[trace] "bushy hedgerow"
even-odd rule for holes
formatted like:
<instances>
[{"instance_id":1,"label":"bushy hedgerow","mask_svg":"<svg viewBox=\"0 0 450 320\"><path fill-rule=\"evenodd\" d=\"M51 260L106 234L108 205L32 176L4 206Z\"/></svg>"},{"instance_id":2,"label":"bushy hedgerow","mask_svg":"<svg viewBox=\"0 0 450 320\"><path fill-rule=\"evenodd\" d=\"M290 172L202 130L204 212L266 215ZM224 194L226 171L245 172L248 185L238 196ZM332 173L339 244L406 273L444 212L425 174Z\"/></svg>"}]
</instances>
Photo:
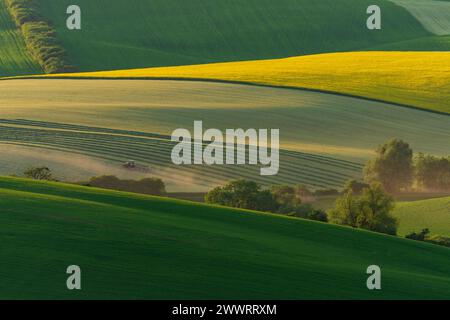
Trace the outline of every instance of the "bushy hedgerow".
<instances>
[{"instance_id":1,"label":"bushy hedgerow","mask_svg":"<svg viewBox=\"0 0 450 320\"><path fill-rule=\"evenodd\" d=\"M46 73L55 73L75 71L75 68L68 62L66 52L57 39L55 30L49 23L45 21L39 13L38 0L5 0L6 5L16 24L21 30L27 47L30 53L35 59Z\"/></svg>"},{"instance_id":2,"label":"bushy hedgerow","mask_svg":"<svg viewBox=\"0 0 450 320\"><path fill-rule=\"evenodd\" d=\"M214 188L205 195L205 203L216 204L232 207L248 209L287 215L300 218L327 222L327 216L326 212L319 210L315 210L310 204L302 204L301 197L311 197L312 193L305 187L300 185L294 187L290 186L282 185L273 186L269 189L263 189L261 185L253 181L241 179L241 180L232 181L224 186Z\"/></svg>"},{"instance_id":3,"label":"bushy hedgerow","mask_svg":"<svg viewBox=\"0 0 450 320\"><path fill-rule=\"evenodd\" d=\"M162 196L166 195L166 191L164 182L160 179L154 178L146 178L139 180L124 180L120 179L115 176L102 176L91 178L89 182L84 185L95 187L136 193L145 194L151 195Z\"/></svg>"},{"instance_id":4,"label":"bushy hedgerow","mask_svg":"<svg viewBox=\"0 0 450 320\"><path fill-rule=\"evenodd\" d=\"M443 246L450 247L450 238L445 236L437 235L430 236L431 231L428 228L424 229L419 233L413 232L405 236L406 238L417 241L421 241L430 243Z\"/></svg>"}]
</instances>

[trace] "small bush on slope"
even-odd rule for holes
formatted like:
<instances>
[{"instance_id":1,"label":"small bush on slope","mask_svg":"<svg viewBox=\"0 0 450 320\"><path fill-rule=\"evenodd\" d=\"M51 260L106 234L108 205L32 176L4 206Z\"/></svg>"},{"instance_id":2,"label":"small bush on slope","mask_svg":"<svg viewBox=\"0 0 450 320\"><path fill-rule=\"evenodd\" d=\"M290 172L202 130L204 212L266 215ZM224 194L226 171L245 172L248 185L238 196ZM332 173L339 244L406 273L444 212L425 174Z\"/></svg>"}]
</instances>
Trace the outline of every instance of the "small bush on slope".
<instances>
[{"instance_id":1,"label":"small bush on slope","mask_svg":"<svg viewBox=\"0 0 450 320\"><path fill-rule=\"evenodd\" d=\"M99 177L92 177L87 186L123 191L153 195L161 196L166 194L165 184L161 179L153 178L145 178L138 181L134 180L123 180L118 178L114 176L103 176Z\"/></svg>"}]
</instances>

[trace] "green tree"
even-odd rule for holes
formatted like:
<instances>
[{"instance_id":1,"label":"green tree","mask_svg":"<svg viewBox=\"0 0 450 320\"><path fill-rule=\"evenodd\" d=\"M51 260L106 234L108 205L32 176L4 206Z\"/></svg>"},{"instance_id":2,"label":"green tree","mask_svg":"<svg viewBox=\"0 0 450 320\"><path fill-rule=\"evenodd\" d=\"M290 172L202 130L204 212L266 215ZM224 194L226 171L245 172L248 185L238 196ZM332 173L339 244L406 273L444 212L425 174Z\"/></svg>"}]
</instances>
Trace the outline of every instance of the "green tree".
<instances>
[{"instance_id":1,"label":"green tree","mask_svg":"<svg viewBox=\"0 0 450 320\"><path fill-rule=\"evenodd\" d=\"M282 214L305 219L327 222L328 218L326 212L314 209L310 204L302 204L301 195L311 196L312 194L306 187L299 185L294 187L283 185L273 186L268 190L263 190L261 186L255 182L246 180L238 180L231 182L224 186L214 188L205 195L205 202L212 204L217 204L232 207L250 209L255 210Z\"/></svg>"},{"instance_id":2,"label":"green tree","mask_svg":"<svg viewBox=\"0 0 450 320\"><path fill-rule=\"evenodd\" d=\"M351 191L354 193L352 194L360 195L362 192L364 188L368 188L369 186L368 184L361 182L358 181L353 179L346 182L344 186L344 192Z\"/></svg>"},{"instance_id":3,"label":"green tree","mask_svg":"<svg viewBox=\"0 0 450 320\"><path fill-rule=\"evenodd\" d=\"M359 199L359 206L360 214L358 217L358 224L360 228L362 228L378 232L392 235L396 235L398 224L396 218L391 215L392 211L394 210L395 204L394 199L389 195L384 192L380 184L374 184L363 190L362 195Z\"/></svg>"},{"instance_id":4,"label":"green tree","mask_svg":"<svg viewBox=\"0 0 450 320\"><path fill-rule=\"evenodd\" d=\"M413 174L413 152L408 143L397 139L392 139L385 144L378 147L376 151L376 157L367 163L364 169L365 180L369 183L380 182L386 191L396 193L411 186Z\"/></svg>"},{"instance_id":5,"label":"green tree","mask_svg":"<svg viewBox=\"0 0 450 320\"><path fill-rule=\"evenodd\" d=\"M414 157L414 174L416 182L418 187L421 188L434 191L445 191L450 190L450 158L440 158L433 156L429 155L425 155L422 153L420 153Z\"/></svg>"},{"instance_id":6,"label":"green tree","mask_svg":"<svg viewBox=\"0 0 450 320\"><path fill-rule=\"evenodd\" d=\"M278 204L278 213L287 214L295 212L297 208L301 205L302 201L300 195L300 193L297 187L286 186L282 185L283 186L275 186L271 187L270 191L274 198Z\"/></svg>"},{"instance_id":7,"label":"green tree","mask_svg":"<svg viewBox=\"0 0 450 320\"><path fill-rule=\"evenodd\" d=\"M327 212L329 221L336 224L347 225L356 228L358 227L357 218L359 214L359 210L358 203L354 196L352 191L348 190L348 191L344 193L341 197L337 199L335 204L335 208L331 209Z\"/></svg>"},{"instance_id":8,"label":"green tree","mask_svg":"<svg viewBox=\"0 0 450 320\"><path fill-rule=\"evenodd\" d=\"M380 184L375 183L369 187L362 190L362 195L358 197L354 195L351 189L347 190L341 197L336 200L335 208L328 211L329 221L333 223L351 226L355 228L361 228L377 232L388 234L395 235L397 231L397 220L391 214L395 205L393 198L384 192Z\"/></svg>"},{"instance_id":9,"label":"green tree","mask_svg":"<svg viewBox=\"0 0 450 320\"><path fill-rule=\"evenodd\" d=\"M254 181L244 180L239 180L233 181L222 187L217 187L206 194L205 199L206 203L216 204L233 207L255 210L272 212L276 212L278 205L273 195L267 190L262 190L262 187Z\"/></svg>"},{"instance_id":10,"label":"green tree","mask_svg":"<svg viewBox=\"0 0 450 320\"><path fill-rule=\"evenodd\" d=\"M305 203L307 204L302 204L298 206L295 210L296 211L288 215L292 216L305 219L319 221L324 222L328 222L328 217L326 212L322 210L313 208L314 207L310 204Z\"/></svg>"}]
</instances>

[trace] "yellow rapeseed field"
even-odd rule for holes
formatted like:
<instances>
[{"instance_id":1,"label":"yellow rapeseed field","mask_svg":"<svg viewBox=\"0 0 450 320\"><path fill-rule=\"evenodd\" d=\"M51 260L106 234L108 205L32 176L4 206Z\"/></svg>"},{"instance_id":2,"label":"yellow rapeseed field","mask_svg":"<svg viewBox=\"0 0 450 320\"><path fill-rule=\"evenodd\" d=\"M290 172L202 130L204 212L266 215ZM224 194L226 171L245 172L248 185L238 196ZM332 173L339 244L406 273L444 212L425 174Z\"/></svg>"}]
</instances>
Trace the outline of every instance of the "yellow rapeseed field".
<instances>
[{"instance_id":1,"label":"yellow rapeseed field","mask_svg":"<svg viewBox=\"0 0 450 320\"><path fill-rule=\"evenodd\" d=\"M450 113L450 52L348 52L342 53L322 54L271 60L263 60L184 66L124 70L69 74L61 75L75 77L142 78L188 78L233 81L275 86L281 86L321 90L393 102L446 113Z\"/></svg>"}]
</instances>

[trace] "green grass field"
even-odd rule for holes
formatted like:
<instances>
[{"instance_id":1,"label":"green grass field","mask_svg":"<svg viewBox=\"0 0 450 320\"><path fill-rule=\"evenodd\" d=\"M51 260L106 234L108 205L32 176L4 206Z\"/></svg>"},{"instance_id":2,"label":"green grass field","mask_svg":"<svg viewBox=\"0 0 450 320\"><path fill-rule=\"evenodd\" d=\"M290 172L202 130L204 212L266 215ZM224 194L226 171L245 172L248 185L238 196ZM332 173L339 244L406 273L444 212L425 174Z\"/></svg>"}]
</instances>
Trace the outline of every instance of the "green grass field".
<instances>
[{"instance_id":1,"label":"green grass field","mask_svg":"<svg viewBox=\"0 0 450 320\"><path fill-rule=\"evenodd\" d=\"M41 72L40 67L33 60L28 53L20 31L15 25L5 6L4 0L0 0L0 77L22 74L32 74Z\"/></svg>"},{"instance_id":2,"label":"green grass field","mask_svg":"<svg viewBox=\"0 0 450 320\"><path fill-rule=\"evenodd\" d=\"M74 80L16 80L0 82L0 92L3 100L0 141L17 144L35 146L36 153L45 153L49 150L66 152L65 156L47 157L35 163L52 167L53 160L60 160L59 167L75 165L81 171L97 166L86 159L68 161L67 152L100 160L105 164L93 171L101 174L116 173L122 162L132 159L156 168L154 173L171 184L175 182L200 186L202 191L228 180L242 177L257 180L266 185L282 183L294 184L303 183L315 189L326 187L339 188L347 179L360 177L362 166L378 145L393 137L401 138L411 143L414 150L439 155L450 154L447 142L450 135L450 118L444 115L352 98L304 91L217 83L180 81ZM281 128L281 173L274 177L261 177L257 167L183 167L179 170L171 165L170 154L173 144L167 141L175 128L192 128L194 120L203 120L205 128L235 128L237 122L241 128L253 128L257 122L259 128ZM35 158L29 147L27 153L18 152L14 163L17 169L13 170L9 160L14 158L14 153L8 152L9 156L0 161L1 174L20 174Z\"/></svg>"},{"instance_id":3,"label":"green grass field","mask_svg":"<svg viewBox=\"0 0 450 320\"><path fill-rule=\"evenodd\" d=\"M413 232L419 232L425 228L429 228L432 234L436 234L446 236L450 236L450 197L442 198L398 203L396 208L394 214L400 221L399 230L399 234L404 235Z\"/></svg>"},{"instance_id":4,"label":"green grass field","mask_svg":"<svg viewBox=\"0 0 450 320\"><path fill-rule=\"evenodd\" d=\"M448 197L448 193L444 194L419 193L413 194L404 194L396 196L396 205L393 214L399 221L399 225L398 232L399 236L404 236L412 232L419 232L426 228L430 229L432 235L437 235L450 236L450 197ZM337 196L326 196L317 198L312 204L316 208L327 210L334 207Z\"/></svg>"},{"instance_id":5,"label":"green grass field","mask_svg":"<svg viewBox=\"0 0 450 320\"><path fill-rule=\"evenodd\" d=\"M414 151L441 156L450 155L449 79L450 23L450 2L430 0L377 0L382 9L382 30L371 31L366 28L366 8L374 3L369 0L189 0L77 0L82 10L82 31L69 31L66 27L66 8L74 3L70 0L38 0L42 18L50 23L79 74L57 75L58 79L0 79L0 286L0 299L421 299L450 299L450 249L400 238L407 233L430 227L432 234L450 235L450 197L397 203L394 215L400 220L399 238L323 223L170 199L50 182L40 182L3 176L21 174L31 166L49 166L58 180L78 182L100 175L114 175L132 180L151 176L163 179L171 196L190 198L230 180L246 178L267 186L278 184L303 184L311 189L340 188L347 179L361 179L363 164L372 157L377 146L394 137L409 142ZM202 120L204 128L264 128L281 129L280 172L275 176L260 176L258 166L178 166L172 165L170 133L179 127L192 130L194 120ZM22 36L0 0L0 78L43 73L28 53ZM82 267L82 292L66 290L66 267L74 264ZM382 291L368 291L366 268L374 264L382 268ZM121 165L131 159L150 168L151 172L130 172ZM336 197L323 197L312 204L317 208L330 208ZM74 76L100 79L69 79Z\"/></svg>"},{"instance_id":6,"label":"green grass field","mask_svg":"<svg viewBox=\"0 0 450 320\"><path fill-rule=\"evenodd\" d=\"M82 31L71 31L66 28L66 8L73 3L68 0L39 0L41 15L53 25L64 48L68 50L69 60L81 71L111 70L160 66L183 65L218 62L278 58L327 52L377 50L450 51L448 19L449 9L447 2L426 0L402 1L379 0L377 4L383 9L383 29L375 32L368 30L365 25L367 17L366 8L373 3L368 0L341 0L338 4L333 0L314 2L307 0L285 0L274 2L266 0L234 1L216 0L212 1L198 0L187 2L180 0L101 0L95 1L81 0L77 3L82 9ZM1 0L0 5L0 39L11 44L6 47L10 52L0 62L0 76L32 74L40 71L27 55L20 32L11 22Z\"/></svg>"},{"instance_id":7,"label":"green grass field","mask_svg":"<svg viewBox=\"0 0 450 320\"><path fill-rule=\"evenodd\" d=\"M307 0L283 0L274 2L266 0L234 1L216 0L212 1L196 0L187 2L180 0L82 0L77 2L83 13L83 26L80 32L69 31L66 27L66 8L73 3L69 0L40 0L42 15L53 24L63 45L67 50L71 60L82 71L104 70L231 61L274 58L325 52L362 50L403 41L432 36L406 9L386 0L377 1L383 8L383 31L371 32L366 27L366 8L373 3L369 0L341 0L338 5L334 0L311 1Z\"/></svg>"},{"instance_id":8,"label":"green grass field","mask_svg":"<svg viewBox=\"0 0 450 320\"><path fill-rule=\"evenodd\" d=\"M302 299L315 298L398 299L405 298L448 299L450 295L450 250L446 248L368 232L314 222L185 202L54 183L36 182L13 178L0 178L0 239L2 243L0 273L3 287L9 289L0 291L0 298L25 299L29 298L88 299L100 298L147 299ZM65 286L67 265L78 264L82 269L82 291L68 291ZM366 289L366 268L374 263L382 267L382 290L375 292Z\"/></svg>"},{"instance_id":9,"label":"green grass field","mask_svg":"<svg viewBox=\"0 0 450 320\"><path fill-rule=\"evenodd\" d=\"M420 21L427 30L437 35L450 35L450 2L447 0L391 0L393 2L405 8L419 21Z\"/></svg>"}]
</instances>

